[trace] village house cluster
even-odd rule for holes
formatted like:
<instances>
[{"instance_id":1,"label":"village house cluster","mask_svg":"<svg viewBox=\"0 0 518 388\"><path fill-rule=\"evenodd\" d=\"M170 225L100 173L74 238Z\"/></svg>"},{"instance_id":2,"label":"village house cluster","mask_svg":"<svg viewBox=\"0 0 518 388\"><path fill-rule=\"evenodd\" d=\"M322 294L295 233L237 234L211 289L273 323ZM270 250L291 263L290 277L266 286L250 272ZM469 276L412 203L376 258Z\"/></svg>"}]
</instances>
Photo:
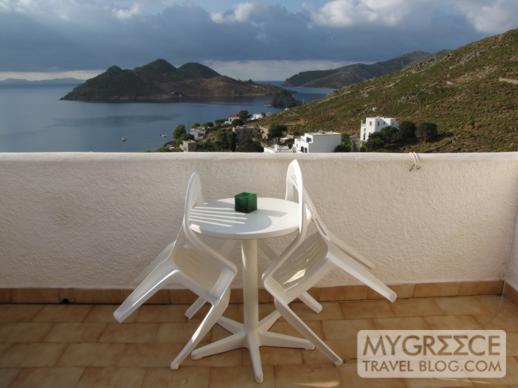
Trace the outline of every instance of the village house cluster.
<instances>
[{"instance_id":1,"label":"village house cluster","mask_svg":"<svg viewBox=\"0 0 518 388\"><path fill-rule=\"evenodd\" d=\"M344 143L344 134L332 131L315 131L313 132L307 132L300 136L296 136L289 134L274 140L272 144L264 144L264 153L325 153L336 152L337 148ZM252 114L245 120L237 112L228 116L223 123L224 126L229 127L235 133L237 138L248 137L261 138L265 141L268 137L268 129L252 123L269 115L265 113L258 113ZM398 118L377 116L375 117L368 117L361 122L359 135L350 136L351 151L359 151L363 145L368 141L370 135L379 131L388 126L399 127L399 122ZM194 126L187 131L193 138L193 140L184 140L180 146L180 149L185 152L189 152L196 151L196 142L206 139L209 128L201 126Z\"/></svg>"}]
</instances>

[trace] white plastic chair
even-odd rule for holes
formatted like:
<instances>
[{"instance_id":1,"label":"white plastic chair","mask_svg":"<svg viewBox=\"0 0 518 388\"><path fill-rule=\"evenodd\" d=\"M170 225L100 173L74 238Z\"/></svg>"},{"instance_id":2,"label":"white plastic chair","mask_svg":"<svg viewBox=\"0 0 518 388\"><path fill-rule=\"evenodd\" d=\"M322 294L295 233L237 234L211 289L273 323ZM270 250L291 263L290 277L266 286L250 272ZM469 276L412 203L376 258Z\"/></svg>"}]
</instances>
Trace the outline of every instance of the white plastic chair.
<instances>
[{"instance_id":1,"label":"white plastic chair","mask_svg":"<svg viewBox=\"0 0 518 388\"><path fill-rule=\"evenodd\" d=\"M211 308L191 338L171 364L171 369L177 369L181 363L194 349L219 319L229 304L230 286L237 272L236 266L227 260L220 254L208 246L188 227L190 210L199 203L203 202L200 178L196 171L191 176L188 184L182 226L176 240L167 246L160 254L155 261L159 262L120 306L114 311L114 316L117 321L122 322L163 286L167 282L175 282L192 291L211 304ZM181 240L186 240L189 244L183 244Z\"/></svg>"},{"instance_id":2,"label":"white plastic chair","mask_svg":"<svg viewBox=\"0 0 518 388\"><path fill-rule=\"evenodd\" d=\"M303 183L297 181L298 176L302 177L300 167L297 161L293 160L288 166L286 175L285 194L285 199L295 202L298 202L297 194L299 190L303 190L303 187L297 187ZM322 305L317 301L308 293L304 291L298 298L312 310L316 313L320 313L322 310ZM266 242L262 241L258 248L261 256L270 262L280 259L278 255ZM201 296L186 310L185 316L190 320L203 306L206 303ZM222 245L221 254L228 258L230 252L236 244L236 241L227 241ZM219 323L224 325L228 320L224 319Z\"/></svg>"},{"instance_id":3,"label":"white plastic chair","mask_svg":"<svg viewBox=\"0 0 518 388\"><path fill-rule=\"evenodd\" d=\"M276 308L286 320L330 359L336 365L340 365L344 361L298 317L288 305L309 289L313 287L332 269L337 267L373 289L391 301L395 301L396 293L389 288L366 268L363 263L371 264L371 263L330 233L318 214L313 203L305 190L304 195L304 205L300 215L302 229L300 235L305 237L308 220L314 221L317 231L299 243L288 248L279 260L269 267L263 275L263 282L266 288L274 298Z\"/></svg>"}]
</instances>

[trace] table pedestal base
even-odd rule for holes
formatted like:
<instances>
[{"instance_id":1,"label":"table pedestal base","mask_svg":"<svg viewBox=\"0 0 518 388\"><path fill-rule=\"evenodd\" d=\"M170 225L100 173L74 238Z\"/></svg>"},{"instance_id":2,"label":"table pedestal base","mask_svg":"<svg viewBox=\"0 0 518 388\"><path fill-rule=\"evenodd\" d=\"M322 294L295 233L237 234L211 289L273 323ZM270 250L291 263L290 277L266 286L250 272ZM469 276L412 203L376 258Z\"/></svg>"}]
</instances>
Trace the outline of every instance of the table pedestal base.
<instances>
[{"instance_id":1,"label":"table pedestal base","mask_svg":"<svg viewBox=\"0 0 518 388\"><path fill-rule=\"evenodd\" d=\"M221 326L233 334L230 336L195 350L191 353L191 358L196 360L204 357L240 348L248 348L256 381L260 384L263 380L263 374L259 346L283 347L307 349L315 349L314 345L305 339L268 331L270 328L280 316L279 312L275 311L260 321L258 326L255 330L247 328L245 325L225 317L222 317L218 322Z\"/></svg>"}]
</instances>

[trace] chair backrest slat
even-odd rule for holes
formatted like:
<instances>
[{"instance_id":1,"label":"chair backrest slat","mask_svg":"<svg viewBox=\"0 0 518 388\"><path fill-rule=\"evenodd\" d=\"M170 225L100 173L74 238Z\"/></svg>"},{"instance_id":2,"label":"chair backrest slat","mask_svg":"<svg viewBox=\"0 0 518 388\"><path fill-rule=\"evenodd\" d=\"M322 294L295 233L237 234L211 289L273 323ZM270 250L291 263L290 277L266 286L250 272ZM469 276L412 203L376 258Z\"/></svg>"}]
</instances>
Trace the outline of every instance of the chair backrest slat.
<instances>
[{"instance_id":1,"label":"chair backrest slat","mask_svg":"<svg viewBox=\"0 0 518 388\"><path fill-rule=\"evenodd\" d=\"M194 232L190 229L190 218L191 210L198 205L204 202L202 192L202 188L200 176L197 171L194 171L191 176L188 182L185 201L184 216L182 227L187 238L193 245L196 248L202 252L207 253L212 258L216 260L235 273L237 273L237 267L231 262L218 252L209 246Z\"/></svg>"},{"instance_id":2,"label":"chair backrest slat","mask_svg":"<svg viewBox=\"0 0 518 388\"><path fill-rule=\"evenodd\" d=\"M294 159L288 166L286 177L286 192L285 199L296 202L298 206L297 209L298 233L296 237L280 255L278 260L272 262L272 263L266 270L263 275L263 279L266 279L282 265L286 260L300 245L304 241L307 231L307 227L310 221L309 216L304 201L304 190L302 174L299 163Z\"/></svg>"}]
</instances>

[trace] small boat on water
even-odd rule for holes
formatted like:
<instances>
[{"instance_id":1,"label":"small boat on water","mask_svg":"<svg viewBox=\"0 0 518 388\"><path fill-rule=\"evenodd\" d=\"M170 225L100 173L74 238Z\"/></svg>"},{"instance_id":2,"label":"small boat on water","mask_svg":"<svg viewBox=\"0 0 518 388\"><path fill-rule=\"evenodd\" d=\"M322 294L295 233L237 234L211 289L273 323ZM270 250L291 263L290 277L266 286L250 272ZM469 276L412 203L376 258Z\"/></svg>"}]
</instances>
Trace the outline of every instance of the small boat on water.
<instances>
[{"instance_id":1,"label":"small boat on water","mask_svg":"<svg viewBox=\"0 0 518 388\"><path fill-rule=\"evenodd\" d=\"M161 134L162 139L163 138L167 138L167 135L165 134Z\"/></svg>"},{"instance_id":2,"label":"small boat on water","mask_svg":"<svg viewBox=\"0 0 518 388\"><path fill-rule=\"evenodd\" d=\"M128 141L127 140L127 138L123 137L121 137L121 141L124 142Z\"/></svg>"}]
</instances>

